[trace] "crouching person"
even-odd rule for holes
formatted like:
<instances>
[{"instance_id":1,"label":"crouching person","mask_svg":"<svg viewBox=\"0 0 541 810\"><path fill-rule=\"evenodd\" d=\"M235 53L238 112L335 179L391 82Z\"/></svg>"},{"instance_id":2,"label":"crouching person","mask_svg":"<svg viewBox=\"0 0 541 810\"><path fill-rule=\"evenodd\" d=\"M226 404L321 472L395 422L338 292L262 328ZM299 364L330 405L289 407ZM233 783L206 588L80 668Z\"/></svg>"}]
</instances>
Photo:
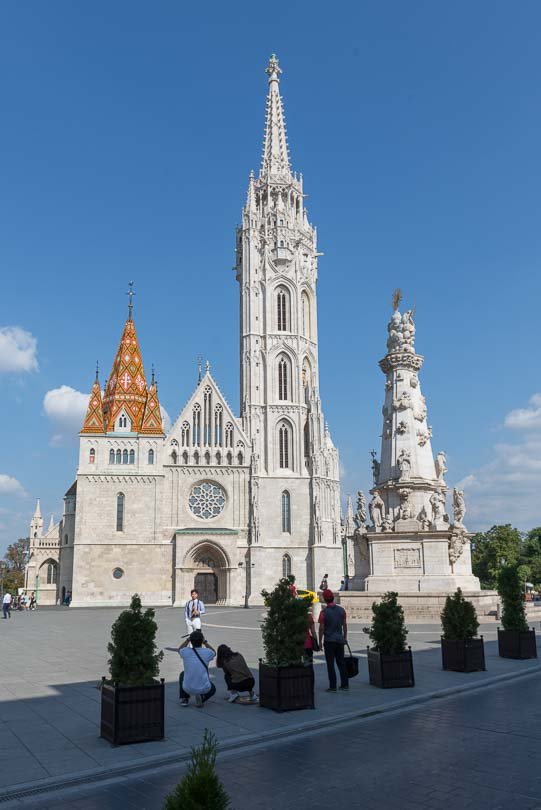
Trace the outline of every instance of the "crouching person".
<instances>
[{"instance_id":1,"label":"crouching person","mask_svg":"<svg viewBox=\"0 0 541 810\"><path fill-rule=\"evenodd\" d=\"M205 640L201 630L195 630L179 648L179 653L183 661L184 670L179 676L179 696L182 706L188 706L190 697L195 696L196 706L199 708L216 693L216 687L210 680L208 666L215 656L215 651Z\"/></svg>"},{"instance_id":2,"label":"crouching person","mask_svg":"<svg viewBox=\"0 0 541 810\"><path fill-rule=\"evenodd\" d=\"M235 702L242 692L248 692L251 700L256 700L257 697L254 690L255 685L255 681L249 669L243 656L237 652L233 652L227 645L223 644L218 647L216 666L224 670L224 677L229 693L228 701L231 703Z\"/></svg>"}]
</instances>

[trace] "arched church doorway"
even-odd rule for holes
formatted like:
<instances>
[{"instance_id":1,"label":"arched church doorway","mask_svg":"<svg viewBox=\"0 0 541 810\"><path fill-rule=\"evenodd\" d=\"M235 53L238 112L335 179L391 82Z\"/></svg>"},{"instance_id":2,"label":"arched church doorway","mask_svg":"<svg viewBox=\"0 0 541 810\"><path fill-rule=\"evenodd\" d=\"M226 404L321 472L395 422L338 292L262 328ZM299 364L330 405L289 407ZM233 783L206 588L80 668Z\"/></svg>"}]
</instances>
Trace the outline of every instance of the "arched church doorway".
<instances>
[{"instance_id":1,"label":"arched church doorway","mask_svg":"<svg viewBox=\"0 0 541 810\"><path fill-rule=\"evenodd\" d=\"M202 601L206 604L224 603L229 598L229 578L230 566L225 552L218 544L208 541L202 541L190 549L186 555L182 568L184 575L184 582L189 585L188 591L193 588L197 590Z\"/></svg>"}]
</instances>

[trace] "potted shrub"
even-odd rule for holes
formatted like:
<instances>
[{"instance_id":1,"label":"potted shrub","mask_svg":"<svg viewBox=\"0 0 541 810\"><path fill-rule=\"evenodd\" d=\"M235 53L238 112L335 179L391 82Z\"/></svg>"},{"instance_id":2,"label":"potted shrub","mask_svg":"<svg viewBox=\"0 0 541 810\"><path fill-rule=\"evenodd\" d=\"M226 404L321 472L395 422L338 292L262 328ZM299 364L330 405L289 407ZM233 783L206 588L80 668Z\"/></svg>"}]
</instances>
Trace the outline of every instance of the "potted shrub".
<instances>
[{"instance_id":1,"label":"potted shrub","mask_svg":"<svg viewBox=\"0 0 541 810\"><path fill-rule=\"evenodd\" d=\"M476 638L479 625L475 608L473 604L464 598L462 591L459 587L452 596L448 594L441 616L443 634L441 638L442 664L443 669L462 672L469 672L485 670L485 661L483 637Z\"/></svg>"},{"instance_id":2,"label":"potted shrub","mask_svg":"<svg viewBox=\"0 0 541 810\"><path fill-rule=\"evenodd\" d=\"M406 647L407 629L405 625L403 609L398 603L398 594L394 592L387 592L380 603L373 603L372 607L373 617L368 633L374 647L367 649L369 684L384 688L409 687L415 685L411 647Z\"/></svg>"},{"instance_id":3,"label":"potted shrub","mask_svg":"<svg viewBox=\"0 0 541 810\"><path fill-rule=\"evenodd\" d=\"M291 588L292 578L288 577L280 580L271 592L262 591L267 613L262 625L262 632L265 660L259 662L259 706L279 711L314 708L314 679L313 666L304 664L303 650L309 623L310 599L296 598Z\"/></svg>"},{"instance_id":4,"label":"potted shrub","mask_svg":"<svg viewBox=\"0 0 541 810\"><path fill-rule=\"evenodd\" d=\"M509 565L501 568L498 579L498 590L502 603L502 610L501 621L504 629L498 628L498 647L500 657L520 659L537 658L535 630L528 627L523 599L523 586L517 566Z\"/></svg>"},{"instance_id":5,"label":"potted shrub","mask_svg":"<svg viewBox=\"0 0 541 810\"><path fill-rule=\"evenodd\" d=\"M157 626L154 620L154 610L148 609L143 612L140 598L136 593L132 598L130 608L122 612L112 626L111 641L108 645L110 678L102 678L100 735L115 745L164 739L164 709L165 703L164 680L158 681L159 665L164 651L157 653L155 641Z\"/></svg>"},{"instance_id":6,"label":"potted shrub","mask_svg":"<svg viewBox=\"0 0 541 810\"><path fill-rule=\"evenodd\" d=\"M191 749L191 760L187 772L177 786L165 799L164 810L216 810L228 810L231 806L230 800L215 770L215 765L217 753L217 741L215 735L205 728L202 745Z\"/></svg>"}]
</instances>

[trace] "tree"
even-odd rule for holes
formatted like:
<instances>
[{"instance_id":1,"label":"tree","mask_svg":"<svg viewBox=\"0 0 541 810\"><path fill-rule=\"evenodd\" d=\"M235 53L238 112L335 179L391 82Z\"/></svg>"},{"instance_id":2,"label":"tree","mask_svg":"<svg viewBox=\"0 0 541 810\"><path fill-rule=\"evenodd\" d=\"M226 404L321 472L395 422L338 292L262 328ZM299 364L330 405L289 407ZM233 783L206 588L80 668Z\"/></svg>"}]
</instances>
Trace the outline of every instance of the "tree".
<instances>
[{"instance_id":1,"label":"tree","mask_svg":"<svg viewBox=\"0 0 541 810\"><path fill-rule=\"evenodd\" d=\"M272 666L288 666L302 664L303 658L304 643L307 634L309 622L310 599L303 598L299 599L292 594L290 586L294 581L294 577L286 577L279 580L272 592L262 591L267 614L262 624L262 635L265 654L265 662Z\"/></svg>"},{"instance_id":2,"label":"tree","mask_svg":"<svg viewBox=\"0 0 541 810\"><path fill-rule=\"evenodd\" d=\"M383 654L394 655L406 652L406 643L408 631L405 625L404 614L402 607L398 602L398 593L390 591L384 594L381 602L372 604L373 619L369 631L369 636L374 646L373 648Z\"/></svg>"},{"instance_id":3,"label":"tree","mask_svg":"<svg viewBox=\"0 0 541 810\"><path fill-rule=\"evenodd\" d=\"M9 591L15 594L19 588L23 587L24 583L24 571L28 557L29 543L29 538L19 538L17 541L9 545L7 549L4 557L7 567L4 572L4 591Z\"/></svg>"},{"instance_id":4,"label":"tree","mask_svg":"<svg viewBox=\"0 0 541 810\"><path fill-rule=\"evenodd\" d=\"M217 753L217 741L215 735L205 728L202 745L198 747L192 746L191 751L191 760L187 772L181 781L166 798L163 810L227 810L231 807L230 800L215 770L215 765Z\"/></svg>"},{"instance_id":5,"label":"tree","mask_svg":"<svg viewBox=\"0 0 541 810\"><path fill-rule=\"evenodd\" d=\"M502 601L503 606L501 619L504 630L524 632L528 630L528 625L526 620L523 593L524 584L520 576L519 567L516 565L509 565L502 568L499 574L498 581L498 591Z\"/></svg>"},{"instance_id":6,"label":"tree","mask_svg":"<svg viewBox=\"0 0 541 810\"><path fill-rule=\"evenodd\" d=\"M527 534L523 544L523 549L522 560L523 564L528 566L528 571L525 578L530 581L537 587L541 586L541 527L537 527L530 530Z\"/></svg>"},{"instance_id":7,"label":"tree","mask_svg":"<svg viewBox=\"0 0 541 810\"><path fill-rule=\"evenodd\" d=\"M482 588L494 589L497 585L498 573L505 564L517 564L521 557L523 543L521 533L510 525L495 525L485 533L477 533L472 539L472 566L473 572L481 581Z\"/></svg>"},{"instance_id":8,"label":"tree","mask_svg":"<svg viewBox=\"0 0 541 810\"><path fill-rule=\"evenodd\" d=\"M477 635L479 624L475 608L471 602L465 599L459 587L456 592L452 595L447 596L444 608L441 614L443 637L447 640L458 640L469 641Z\"/></svg>"},{"instance_id":9,"label":"tree","mask_svg":"<svg viewBox=\"0 0 541 810\"><path fill-rule=\"evenodd\" d=\"M111 656L109 663L111 678L111 682L129 686L141 686L152 684L159 673L159 664L163 657L163 651L156 652L155 638L158 626L154 620L155 611L149 608L143 614L141 600L138 594L134 594L129 609L122 612L113 624L111 634L111 641L108 645L108 650Z\"/></svg>"}]
</instances>

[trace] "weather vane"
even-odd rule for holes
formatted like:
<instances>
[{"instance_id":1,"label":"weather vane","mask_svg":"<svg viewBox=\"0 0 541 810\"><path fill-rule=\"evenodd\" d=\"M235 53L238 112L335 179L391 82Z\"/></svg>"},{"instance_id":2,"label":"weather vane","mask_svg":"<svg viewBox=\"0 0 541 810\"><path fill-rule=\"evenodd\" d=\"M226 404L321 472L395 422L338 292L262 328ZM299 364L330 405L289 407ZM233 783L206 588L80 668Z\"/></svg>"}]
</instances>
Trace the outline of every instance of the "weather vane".
<instances>
[{"instance_id":1,"label":"weather vane","mask_svg":"<svg viewBox=\"0 0 541 810\"><path fill-rule=\"evenodd\" d=\"M136 294L133 289L134 284L133 280L128 283L129 289L127 293L126 293L129 298L128 310L129 314L129 320L132 320L133 304L133 296Z\"/></svg>"}]
</instances>

